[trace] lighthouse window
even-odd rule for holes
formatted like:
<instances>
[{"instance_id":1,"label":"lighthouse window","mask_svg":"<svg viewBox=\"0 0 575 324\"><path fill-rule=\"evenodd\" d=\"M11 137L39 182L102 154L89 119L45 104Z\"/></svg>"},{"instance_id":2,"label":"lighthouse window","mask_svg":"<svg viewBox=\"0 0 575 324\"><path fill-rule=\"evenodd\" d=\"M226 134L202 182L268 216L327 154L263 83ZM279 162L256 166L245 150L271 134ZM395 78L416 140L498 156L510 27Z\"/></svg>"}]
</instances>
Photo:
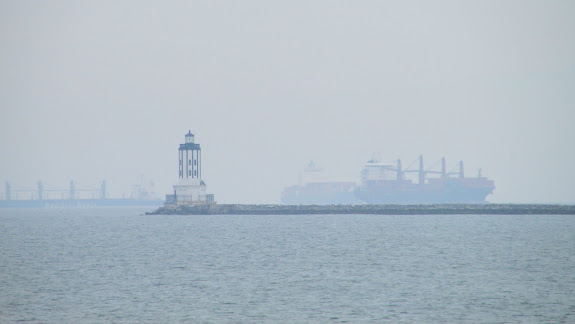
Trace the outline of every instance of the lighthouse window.
<instances>
[{"instance_id":1,"label":"lighthouse window","mask_svg":"<svg viewBox=\"0 0 575 324\"><path fill-rule=\"evenodd\" d=\"M191 165L191 161L190 159L188 165Z\"/></svg>"},{"instance_id":2,"label":"lighthouse window","mask_svg":"<svg viewBox=\"0 0 575 324\"><path fill-rule=\"evenodd\" d=\"M194 160L194 165L197 165L197 160Z\"/></svg>"},{"instance_id":3,"label":"lighthouse window","mask_svg":"<svg viewBox=\"0 0 575 324\"><path fill-rule=\"evenodd\" d=\"M197 170L195 170L194 173L195 176L197 176Z\"/></svg>"},{"instance_id":4,"label":"lighthouse window","mask_svg":"<svg viewBox=\"0 0 575 324\"><path fill-rule=\"evenodd\" d=\"M189 170L188 173L189 176L191 176L191 170Z\"/></svg>"}]
</instances>

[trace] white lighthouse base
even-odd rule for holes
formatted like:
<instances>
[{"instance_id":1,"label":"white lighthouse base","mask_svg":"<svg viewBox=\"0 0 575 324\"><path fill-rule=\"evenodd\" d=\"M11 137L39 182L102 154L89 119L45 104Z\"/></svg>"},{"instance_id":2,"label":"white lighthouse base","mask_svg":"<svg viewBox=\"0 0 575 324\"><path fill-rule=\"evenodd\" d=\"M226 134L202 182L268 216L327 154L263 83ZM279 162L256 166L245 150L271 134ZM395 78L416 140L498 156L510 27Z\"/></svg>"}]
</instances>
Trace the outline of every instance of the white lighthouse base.
<instances>
[{"instance_id":1,"label":"white lighthouse base","mask_svg":"<svg viewBox=\"0 0 575 324\"><path fill-rule=\"evenodd\" d=\"M192 205L199 204L214 203L213 195L206 194L206 184L202 180L196 179L180 179L178 183L173 186L174 190L174 195L168 195L166 202L167 204L178 205Z\"/></svg>"}]
</instances>

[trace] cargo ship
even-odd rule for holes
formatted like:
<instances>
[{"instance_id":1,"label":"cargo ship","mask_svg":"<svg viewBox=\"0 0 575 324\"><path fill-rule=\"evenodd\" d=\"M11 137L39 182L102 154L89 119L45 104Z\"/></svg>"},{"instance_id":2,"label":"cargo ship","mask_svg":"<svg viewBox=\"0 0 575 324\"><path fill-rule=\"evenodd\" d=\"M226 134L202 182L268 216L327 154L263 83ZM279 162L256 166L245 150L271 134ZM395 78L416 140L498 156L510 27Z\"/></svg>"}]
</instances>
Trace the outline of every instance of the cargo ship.
<instances>
[{"instance_id":1,"label":"cargo ship","mask_svg":"<svg viewBox=\"0 0 575 324\"><path fill-rule=\"evenodd\" d=\"M441 158L441 171L424 170L423 156L419 156L419 168L414 170L402 169L401 160L397 159L397 164L383 163L377 154L363 166L361 173L361 182L358 186L353 182L331 182L309 181L296 186L286 187L282 194L282 202L286 204L316 205L337 204L355 204L359 203L372 204L478 204L487 203L486 198L495 188L494 181L482 176L480 169L476 177L465 177L463 161L459 161L459 169L454 172L447 172L445 158ZM310 163L303 174L313 172L315 165ZM408 178L410 173L417 173L417 181Z\"/></svg>"},{"instance_id":2,"label":"cargo ship","mask_svg":"<svg viewBox=\"0 0 575 324\"><path fill-rule=\"evenodd\" d=\"M295 205L323 205L346 204L352 204L361 203L357 199L354 192L356 188L356 183L352 182L330 182L322 181L322 168L318 166L315 162L311 161L306 167L300 175L299 184L293 186L285 187L282 193L281 200L284 204Z\"/></svg>"},{"instance_id":3,"label":"cargo ship","mask_svg":"<svg viewBox=\"0 0 575 324\"><path fill-rule=\"evenodd\" d=\"M282 203L290 205L324 205L347 204L354 204L358 202L354 192L356 184L352 182L318 182L314 183L309 183L302 186L298 185L294 186L286 187L282 193Z\"/></svg>"},{"instance_id":4,"label":"cargo ship","mask_svg":"<svg viewBox=\"0 0 575 324\"><path fill-rule=\"evenodd\" d=\"M355 196L365 203L372 204L447 204L458 203L471 204L486 203L486 197L495 190L494 181L482 176L481 169L476 177L465 177L463 161L459 161L459 170L455 172L447 172L445 158L441 159L441 171L430 171L424 169L423 156L419 156L419 168L415 170L402 170L401 160L398 160L396 165L383 163L377 158L373 158L364 165L361 174L361 185L355 189ZM406 175L413 172L417 173L418 181L406 179ZM427 177L432 173L437 177Z\"/></svg>"}]
</instances>

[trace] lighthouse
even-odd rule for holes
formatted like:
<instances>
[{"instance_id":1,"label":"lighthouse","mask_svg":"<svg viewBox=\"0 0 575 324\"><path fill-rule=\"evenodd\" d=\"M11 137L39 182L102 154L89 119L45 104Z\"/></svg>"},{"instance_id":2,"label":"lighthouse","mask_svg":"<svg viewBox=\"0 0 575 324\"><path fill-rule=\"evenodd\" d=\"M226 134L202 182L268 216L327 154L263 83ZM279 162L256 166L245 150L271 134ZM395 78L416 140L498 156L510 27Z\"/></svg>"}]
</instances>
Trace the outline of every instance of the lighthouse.
<instances>
[{"instance_id":1,"label":"lighthouse","mask_svg":"<svg viewBox=\"0 0 575 324\"><path fill-rule=\"evenodd\" d=\"M194 135L189 131L185 136L185 144L180 144L179 151L179 179L199 179L201 182L201 150L200 145L194 142Z\"/></svg>"},{"instance_id":2,"label":"lighthouse","mask_svg":"<svg viewBox=\"0 0 575 324\"><path fill-rule=\"evenodd\" d=\"M196 143L194 134L189 131L185 136L185 142L179 145L179 178L177 184L173 185L174 191L173 195L166 195L166 205L197 204L214 203L214 198L213 194L206 194L206 184L202 179L201 166L202 168L201 157L201 149L200 144Z\"/></svg>"}]
</instances>

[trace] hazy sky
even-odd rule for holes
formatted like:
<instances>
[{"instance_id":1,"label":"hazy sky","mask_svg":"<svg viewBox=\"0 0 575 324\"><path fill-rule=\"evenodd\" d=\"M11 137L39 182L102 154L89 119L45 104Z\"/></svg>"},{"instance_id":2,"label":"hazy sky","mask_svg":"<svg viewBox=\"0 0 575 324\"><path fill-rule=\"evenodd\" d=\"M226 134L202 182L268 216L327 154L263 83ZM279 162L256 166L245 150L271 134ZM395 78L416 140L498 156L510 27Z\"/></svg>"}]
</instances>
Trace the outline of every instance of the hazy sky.
<instances>
[{"instance_id":1,"label":"hazy sky","mask_svg":"<svg viewBox=\"0 0 575 324\"><path fill-rule=\"evenodd\" d=\"M333 180L359 181L361 166L377 151L389 162L401 157L405 167L423 153L428 167L445 155L449 169L464 159L467 175L476 174L481 167L483 175L495 180L496 190L488 199L493 202L575 202L575 1L148 1L0 1L0 192L7 180L20 187L34 188L40 179L48 186L66 188L71 179L86 187L107 179L111 196L126 194L142 175L155 182L158 194L169 194L178 174L178 146L190 128L202 147L203 177L218 202L279 202L282 187L298 183L298 172L312 159L322 166Z\"/></svg>"}]
</instances>

